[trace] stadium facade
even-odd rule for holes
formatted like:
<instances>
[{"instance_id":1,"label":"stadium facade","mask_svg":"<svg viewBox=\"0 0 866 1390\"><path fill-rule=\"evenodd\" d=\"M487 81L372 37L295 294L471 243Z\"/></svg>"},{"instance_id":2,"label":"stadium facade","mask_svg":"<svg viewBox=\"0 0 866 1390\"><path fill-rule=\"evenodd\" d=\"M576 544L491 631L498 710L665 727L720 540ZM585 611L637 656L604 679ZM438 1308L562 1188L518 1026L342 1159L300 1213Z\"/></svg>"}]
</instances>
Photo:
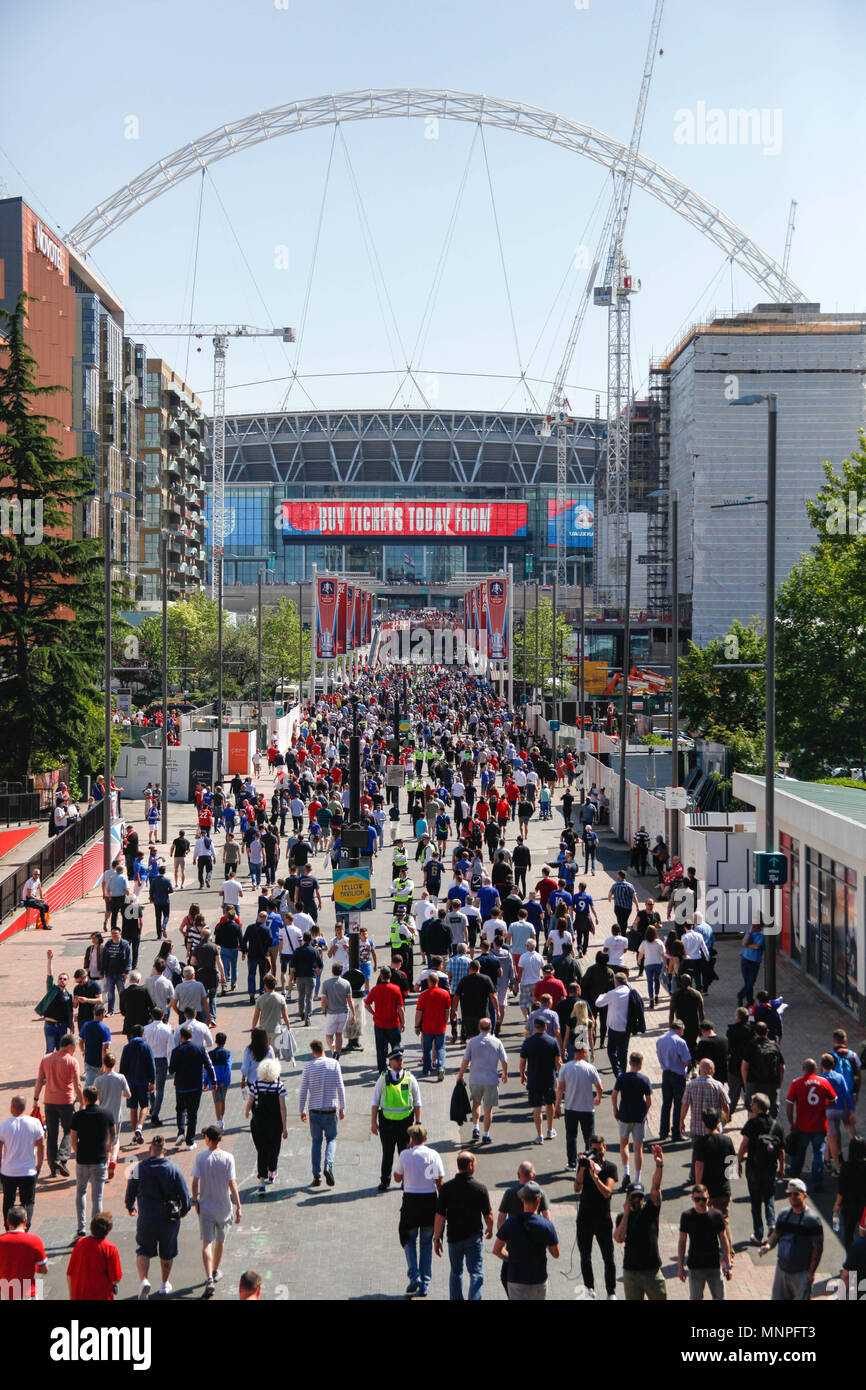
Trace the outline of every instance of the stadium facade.
<instances>
[{"instance_id":1,"label":"stadium facade","mask_svg":"<svg viewBox=\"0 0 866 1390\"><path fill-rule=\"evenodd\" d=\"M313 566L366 573L382 583L440 584L463 572L493 572L512 562L516 578L550 582L556 559L556 441L541 435L542 416L517 413L401 409L235 415L226 419L226 502L225 583L252 585L263 567L277 584L309 580ZM568 436L568 482L565 532L570 574L575 575L579 556L587 557L587 582L591 580L596 479L603 456L603 423L579 418Z\"/></svg>"}]
</instances>

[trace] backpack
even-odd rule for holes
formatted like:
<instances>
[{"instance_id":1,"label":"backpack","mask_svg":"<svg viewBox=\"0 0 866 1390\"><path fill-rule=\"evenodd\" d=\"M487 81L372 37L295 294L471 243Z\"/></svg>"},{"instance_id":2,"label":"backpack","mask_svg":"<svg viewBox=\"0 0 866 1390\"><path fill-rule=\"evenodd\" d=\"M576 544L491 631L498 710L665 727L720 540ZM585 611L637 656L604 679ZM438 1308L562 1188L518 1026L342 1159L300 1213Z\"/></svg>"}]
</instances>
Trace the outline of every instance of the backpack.
<instances>
[{"instance_id":1,"label":"backpack","mask_svg":"<svg viewBox=\"0 0 866 1390\"><path fill-rule=\"evenodd\" d=\"M757 1049L757 1054L750 1064L750 1082L777 1087L780 1079L780 1053L774 1044L760 1044Z\"/></svg>"},{"instance_id":2,"label":"backpack","mask_svg":"<svg viewBox=\"0 0 866 1390\"><path fill-rule=\"evenodd\" d=\"M758 1135L749 1151L757 1166L766 1171L773 1171L778 1165L780 1155L783 1148L783 1141L778 1134L769 1130Z\"/></svg>"},{"instance_id":3,"label":"backpack","mask_svg":"<svg viewBox=\"0 0 866 1390\"><path fill-rule=\"evenodd\" d=\"M846 1093L846 1100L850 1102L854 1095L854 1071L848 1055L842 1056L835 1051L831 1054L835 1060L837 1069L842 1076L845 1083Z\"/></svg>"}]
</instances>

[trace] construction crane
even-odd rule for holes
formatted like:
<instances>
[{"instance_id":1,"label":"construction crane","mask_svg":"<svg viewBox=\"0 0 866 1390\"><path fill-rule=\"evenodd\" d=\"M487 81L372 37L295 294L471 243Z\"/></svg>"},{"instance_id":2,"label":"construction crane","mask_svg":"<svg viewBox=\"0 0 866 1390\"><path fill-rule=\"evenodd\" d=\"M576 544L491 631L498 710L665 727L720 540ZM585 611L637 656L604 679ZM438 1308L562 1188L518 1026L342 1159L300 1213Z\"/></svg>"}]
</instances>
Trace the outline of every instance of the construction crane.
<instances>
[{"instance_id":1,"label":"construction crane","mask_svg":"<svg viewBox=\"0 0 866 1390\"><path fill-rule=\"evenodd\" d=\"M628 421L630 330L629 297L639 285L628 274L623 259L622 248L630 194L638 155L664 0L656 0L630 147L622 171L616 175L613 198L608 209L558 373L552 388L545 421L539 431L545 438L555 431L557 439L556 542L557 551L556 574L558 585L566 586L567 431L574 422L563 390L590 299L595 303L609 306L608 399L608 448L606 517L611 515L611 496L615 497L614 526L620 552L628 511ZM595 288L604 252L608 252L604 285Z\"/></svg>"},{"instance_id":2,"label":"construction crane","mask_svg":"<svg viewBox=\"0 0 866 1390\"><path fill-rule=\"evenodd\" d=\"M214 384L213 393L211 519L210 535L211 545L211 596L216 597L216 563L224 550L225 530L225 403L226 357L229 338L255 338L278 337L285 343L294 343L295 337L293 328L258 329L247 325L155 324L134 324L133 329L158 337L212 337L214 349Z\"/></svg>"},{"instance_id":3,"label":"construction crane","mask_svg":"<svg viewBox=\"0 0 866 1390\"><path fill-rule=\"evenodd\" d=\"M798 205L797 200L791 200L785 246L783 260L783 274L787 275L788 266L790 258L793 234L795 229L795 216Z\"/></svg>"},{"instance_id":4,"label":"construction crane","mask_svg":"<svg viewBox=\"0 0 866 1390\"><path fill-rule=\"evenodd\" d=\"M608 537L612 540L613 564L609 569L614 590L625 581L624 572L629 500L630 352L630 298L641 286L631 274L624 253L624 238L632 187L656 53L664 0L656 0L645 61L643 76L626 163L617 188L616 207L604 283L594 291L594 303L608 308L608 399L605 516Z\"/></svg>"}]
</instances>

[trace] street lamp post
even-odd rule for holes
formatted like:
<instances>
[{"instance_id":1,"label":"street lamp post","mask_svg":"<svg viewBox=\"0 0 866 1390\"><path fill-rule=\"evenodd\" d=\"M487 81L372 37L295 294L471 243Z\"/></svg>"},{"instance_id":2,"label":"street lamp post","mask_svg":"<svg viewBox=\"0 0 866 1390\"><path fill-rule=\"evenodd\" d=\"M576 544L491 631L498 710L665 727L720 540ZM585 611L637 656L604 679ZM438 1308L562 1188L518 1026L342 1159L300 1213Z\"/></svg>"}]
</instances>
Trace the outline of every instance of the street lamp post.
<instances>
[{"instance_id":1,"label":"street lamp post","mask_svg":"<svg viewBox=\"0 0 866 1390\"><path fill-rule=\"evenodd\" d=\"M768 410L767 459L766 580L765 636L766 644L765 778L764 851L773 852L775 847L775 629L777 447L778 395L774 392L745 394L732 401L731 405L752 405L766 402ZM775 886L769 886L769 897L769 931L765 938L764 965L765 986L772 999L776 993L777 942L775 916Z\"/></svg>"},{"instance_id":2,"label":"street lamp post","mask_svg":"<svg viewBox=\"0 0 866 1390\"><path fill-rule=\"evenodd\" d=\"M261 567L259 568L257 579L257 664L258 668L257 691L257 708L256 747L259 748L263 723L262 712L262 585L263 579Z\"/></svg>"},{"instance_id":3,"label":"street lamp post","mask_svg":"<svg viewBox=\"0 0 866 1390\"><path fill-rule=\"evenodd\" d=\"M217 760L216 783L221 783L222 779L223 758L222 754L223 746L222 732L223 728L223 587L224 559L222 547L218 553L218 683L217 736Z\"/></svg>"},{"instance_id":4,"label":"street lamp post","mask_svg":"<svg viewBox=\"0 0 866 1390\"><path fill-rule=\"evenodd\" d=\"M630 614L632 538L630 532L626 539L625 611L624 615L622 677L623 683L623 712L620 754L618 835L621 842L626 840L626 757L628 737L628 678L630 666Z\"/></svg>"},{"instance_id":5,"label":"street lamp post","mask_svg":"<svg viewBox=\"0 0 866 1390\"><path fill-rule=\"evenodd\" d=\"M671 525L671 660L671 787L680 786L679 741L679 675L678 671L680 640L679 623L679 585L678 508L679 496L677 488L655 490L649 493L650 497L669 496ZM673 809L670 813L670 846L672 855L679 853L677 812Z\"/></svg>"},{"instance_id":6,"label":"street lamp post","mask_svg":"<svg viewBox=\"0 0 866 1390\"><path fill-rule=\"evenodd\" d=\"M105 637L104 658L105 699L104 704L104 779L103 850L104 870L110 868L112 860L111 832L112 828L111 783L113 770L112 749L112 707L111 698L112 662L112 499L123 498L135 501L135 495L124 491L112 491L106 486L103 501Z\"/></svg>"},{"instance_id":7,"label":"street lamp post","mask_svg":"<svg viewBox=\"0 0 866 1390\"><path fill-rule=\"evenodd\" d=\"M585 712L585 571L586 560L585 556L580 556L581 577L580 584L580 645L579 658L580 662L579 675L579 727L578 736L581 741L585 736L584 716ZM586 778L584 770L581 780L581 805L586 801L586 790L585 786ZM585 770L586 762L586 754L581 752L580 757L581 766Z\"/></svg>"},{"instance_id":8,"label":"street lamp post","mask_svg":"<svg viewBox=\"0 0 866 1390\"><path fill-rule=\"evenodd\" d=\"M162 530L160 534L161 567L162 573L161 591L162 609L162 728L161 751L161 792L160 803L161 825L161 840L164 845L167 841L167 748L168 726L168 605L167 601L168 531Z\"/></svg>"}]
</instances>

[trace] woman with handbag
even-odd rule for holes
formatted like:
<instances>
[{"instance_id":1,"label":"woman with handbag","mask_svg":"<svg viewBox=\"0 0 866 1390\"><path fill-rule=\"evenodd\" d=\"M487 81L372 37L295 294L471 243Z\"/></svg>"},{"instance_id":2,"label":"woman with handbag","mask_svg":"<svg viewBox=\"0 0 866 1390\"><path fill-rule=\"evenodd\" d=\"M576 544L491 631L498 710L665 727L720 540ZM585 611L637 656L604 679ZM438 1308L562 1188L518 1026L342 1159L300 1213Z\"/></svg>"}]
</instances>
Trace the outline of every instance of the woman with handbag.
<instances>
[{"instance_id":1,"label":"woman with handbag","mask_svg":"<svg viewBox=\"0 0 866 1390\"><path fill-rule=\"evenodd\" d=\"M280 1065L276 1059L266 1059L259 1064L257 1079L250 1083L245 1116L251 1118L251 1133L257 1155L257 1172L259 1179L258 1195L264 1197L266 1193L266 1183L273 1183L276 1179L281 1140L287 1138L286 1090L280 1080Z\"/></svg>"}]
</instances>

